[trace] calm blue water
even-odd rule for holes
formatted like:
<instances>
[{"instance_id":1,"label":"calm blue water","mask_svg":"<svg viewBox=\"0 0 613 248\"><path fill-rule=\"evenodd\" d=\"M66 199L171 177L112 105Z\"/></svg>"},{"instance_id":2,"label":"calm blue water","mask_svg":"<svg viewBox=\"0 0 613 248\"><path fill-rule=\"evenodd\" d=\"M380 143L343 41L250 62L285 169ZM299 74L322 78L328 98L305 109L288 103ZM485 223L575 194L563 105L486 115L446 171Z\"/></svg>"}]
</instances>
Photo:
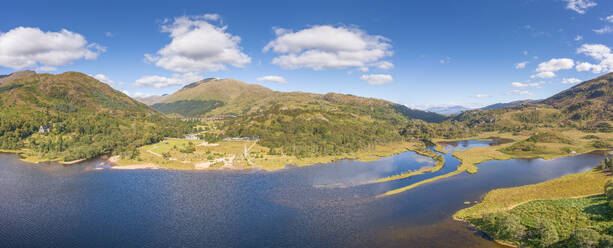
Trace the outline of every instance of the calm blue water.
<instances>
[{"instance_id":1,"label":"calm blue water","mask_svg":"<svg viewBox=\"0 0 613 248\"><path fill-rule=\"evenodd\" d=\"M450 215L465 206L462 202L479 200L482 194L494 188L514 186L539 182L564 175L588 170L600 162L604 156L589 154L547 161L538 159L530 160L489 161L480 165L479 174L463 174L425 185L398 195L377 199L373 199L376 195L433 176L427 175L387 183L363 184L369 180L431 165L431 160L407 152L372 162L364 162L344 160L329 164L289 169L276 172L220 172L143 170L124 171L92 169L101 161L92 161L69 167L48 163L37 165L20 162L14 155L0 154L0 247L272 247L369 247L378 246L401 247L470 247L487 247L495 245L482 238L467 226L451 220ZM441 171L453 171L460 162L445 154L447 164ZM462 148L489 145L489 142L460 143L447 148Z\"/></svg>"}]
</instances>

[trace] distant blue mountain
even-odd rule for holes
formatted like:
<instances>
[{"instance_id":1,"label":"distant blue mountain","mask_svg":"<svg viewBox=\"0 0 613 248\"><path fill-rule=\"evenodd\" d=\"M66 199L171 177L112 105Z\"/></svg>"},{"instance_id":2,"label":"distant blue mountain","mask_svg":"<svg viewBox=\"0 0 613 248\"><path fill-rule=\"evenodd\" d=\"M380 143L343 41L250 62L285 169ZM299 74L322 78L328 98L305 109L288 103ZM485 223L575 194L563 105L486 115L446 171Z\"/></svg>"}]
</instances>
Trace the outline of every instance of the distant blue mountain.
<instances>
[{"instance_id":1,"label":"distant blue mountain","mask_svg":"<svg viewBox=\"0 0 613 248\"><path fill-rule=\"evenodd\" d=\"M529 99L525 100L521 100L505 103L498 103L479 108L479 110L484 110L497 109L506 107L519 105L523 104L527 104L534 103L541 101L542 100L536 100Z\"/></svg>"},{"instance_id":2,"label":"distant blue mountain","mask_svg":"<svg viewBox=\"0 0 613 248\"><path fill-rule=\"evenodd\" d=\"M425 111L432 112L445 115L452 115L459 114L464 111L472 109L459 105L455 105L453 106L446 106L436 107L432 107L425 109Z\"/></svg>"}]
</instances>

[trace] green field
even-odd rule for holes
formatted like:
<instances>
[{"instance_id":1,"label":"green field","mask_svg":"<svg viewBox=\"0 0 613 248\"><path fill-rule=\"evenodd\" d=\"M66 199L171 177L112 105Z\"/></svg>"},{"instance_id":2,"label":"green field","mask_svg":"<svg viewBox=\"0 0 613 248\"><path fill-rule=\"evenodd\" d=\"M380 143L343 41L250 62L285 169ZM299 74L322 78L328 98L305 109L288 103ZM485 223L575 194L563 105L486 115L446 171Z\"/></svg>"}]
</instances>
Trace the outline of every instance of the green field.
<instances>
[{"instance_id":1,"label":"green field","mask_svg":"<svg viewBox=\"0 0 613 248\"><path fill-rule=\"evenodd\" d=\"M301 158L280 154L270 154L269 149L260 145L255 141L221 141L209 144L201 140L169 139L153 144L138 148L138 156L134 159L119 159L116 163L121 166L136 165L142 165L146 164L165 169L176 169L181 170L226 168L227 169L244 169L257 168L265 170L275 170L282 169L289 165L304 166L331 162L342 159L354 159L364 161L376 160L412 149L419 149L421 143L402 142L376 146L371 149L356 152L330 156L325 156ZM225 166L213 166L214 162L223 159L227 162ZM207 168L198 167L197 165L210 162L211 166ZM246 147L248 151L247 158L243 155Z\"/></svg>"},{"instance_id":2,"label":"green field","mask_svg":"<svg viewBox=\"0 0 613 248\"><path fill-rule=\"evenodd\" d=\"M611 247L613 219L613 209L609 206L607 198L602 194L593 196L552 200L536 200L518 206L507 212L487 215L481 218L471 219L470 222L493 238L500 240L505 243L509 243L526 247Z\"/></svg>"}]
</instances>

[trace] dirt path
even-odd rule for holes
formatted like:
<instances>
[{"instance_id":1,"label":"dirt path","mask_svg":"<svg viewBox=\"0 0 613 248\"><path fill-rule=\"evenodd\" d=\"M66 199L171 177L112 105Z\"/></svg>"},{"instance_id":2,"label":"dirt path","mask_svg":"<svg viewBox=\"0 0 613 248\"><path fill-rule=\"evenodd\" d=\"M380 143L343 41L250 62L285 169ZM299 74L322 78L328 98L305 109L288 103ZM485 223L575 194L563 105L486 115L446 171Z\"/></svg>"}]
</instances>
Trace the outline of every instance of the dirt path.
<instances>
[{"instance_id":1,"label":"dirt path","mask_svg":"<svg viewBox=\"0 0 613 248\"><path fill-rule=\"evenodd\" d=\"M586 197L600 195L604 193L594 193L592 194L582 195L578 196L568 197L555 198L551 199L537 199L525 201L515 204L505 208L502 208L501 211L508 211L513 209L519 206L533 201L542 200L551 200L570 199L581 198Z\"/></svg>"},{"instance_id":2,"label":"dirt path","mask_svg":"<svg viewBox=\"0 0 613 248\"><path fill-rule=\"evenodd\" d=\"M156 153L150 150L147 150L147 152L151 154L159 157L163 157L163 155Z\"/></svg>"}]
</instances>

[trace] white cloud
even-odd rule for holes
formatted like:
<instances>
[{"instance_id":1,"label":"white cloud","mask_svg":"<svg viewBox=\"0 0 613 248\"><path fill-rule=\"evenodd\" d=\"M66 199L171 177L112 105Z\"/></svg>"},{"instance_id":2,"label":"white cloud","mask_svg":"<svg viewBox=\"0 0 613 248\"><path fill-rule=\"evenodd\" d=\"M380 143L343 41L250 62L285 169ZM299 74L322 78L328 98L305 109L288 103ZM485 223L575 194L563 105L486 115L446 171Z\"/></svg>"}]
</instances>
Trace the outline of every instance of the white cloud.
<instances>
[{"instance_id":1,"label":"white cloud","mask_svg":"<svg viewBox=\"0 0 613 248\"><path fill-rule=\"evenodd\" d=\"M114 36L114 34L110 32L106 32L105 35L105 36L110 38Z\"/></svg>"},{"instance_id":2,"label":"white cloud","mask_svg":"<svg viewBox=\"0 0 613 248\"><path fill-rule=\"evenodd\" d=\"M584 54L593 58L597 60L601 60L611 56L611 49L608 47L604 45L600 44L584 44L579 48L577 49L577 53L582 54Z\"/></svg>"},{"instance_id":3,"label":"white cloud","mask_svg":"<svg viewBox=\"0 0 613 248\"><path fill-rule=\"evenodd\" d=\"M575 84L580 82L582 81L576 78L564 78L561 83L564 84Z\"/></svg>"},{"instance_id":4,"label":"white cloud","mask_svg":"<svg viewBox=\"0 0 613 248\"><path fill-rule=\"evenodd\" d=\"M110 78L103 74L96 74L92 76L94 77L94 78L102 82L109 84L109 85L114 84L114 81L110 79Z\"/></svg>"},{"instance_id":5,"label":"white cloud","mask_svg":"<svg viewBox=\"0 0 613 248\"><path fill-rule=\"evenodd\" d=\"M539 64L536 70L538 73L529 77L531 78L551 78L556 76L555 72L561 70L565 70L574 68L574 60L567 58L555 58L548 61Z\"/></svg>"},{"instance_id":6,"label":"white cloud","mask_svg":"<svg viewBox=\"0 0 613 248\"><path fill-rule=\"evenodd\" d=\"M136 92L133 94L131 94L128 90L124 90L121 92L131 97L136 98L140 98L152 96L153 94L146 93L140 92Z\"/></svg>"},{"instance_id":7,"label":"white cloud","mask_svg":"<svg viewBox=\"0 0 613 248\"><path fill-rule=\"evenodd\" d=\"M487 98L490 96L486 94L477 94L473 96L473 97L481 99L483 98Z\"/></svg>"},{"instance_id":8,"label":"white cloud","mask_svg":"<svg viewBox=\"0 0 613 248\"><path fill-rule=\"evenodd\" d=\"M56 71L57 69L56 67L50 66L42 66L37 68L36 67L36 71L48 72L52 71Z\"/></svg>"},{"instance_id":9,"label":"white cloud","mask_svg":"<svg viewBox=\"0 0 613 248\"><path fill-rule=\"evenodd\" d=\"M555 58L545 62L539 64L537 69L535 70L538 72L555 72L561 70L572 69L574 65L574 61L572 59L566 58Z\"/></svg>"},{"instance_id":10,"label":"white cloud","mask_svg":"<svg viewBox=\"0 0 613 248\"><path fill-rule=\"evenodd\" d=\"M154 95L152 94L140 92L136 92L132 95L129 96L134 97L148 97Z\"/></svg>"},{"instance_id":11,"label":"white cloud","mask_svg":"<svg viewBox=\"0 0 613 248\"><path fill-rule=\"evenodd\" d=\"M577 35L574 39L575 41L579 41L583 40L583 36L579 35Z\"/></svg>"},{"instance_id":12,"label":"white cloud","mask_svg":"<svg viewBox=\"0 0 613 248\"><path fill-rule=\"evenodd\" d=\"M382 61L380 62L375 64L378 69L383 70L389 70L394 68L394 64L388 61Z\"/></svg>"},{"instance_id":13,"label":"white cloud","mask_svg":"<svg viewBox=\"0 0 613 248\"><path fill-rule=\"evenodd\" d=\"M358 28L352 27L322 25L324 26L315 26L294 32L287 29L275 28L276 39L269 42L263 49L264 52L272 51L281 55L273 59L272 63L286 69L310 68L315 70L332 69L343 69L352 67L359 68L377 67L381 69L391 69L391 63L388 64L380 60L393 54L389 40L385 37L374 35L370 35Z\"/></svg>"},{"instance_id":14,"label":"white cloud","mask_svg":"<svg viewBox=\"0 0 613 248\"><path fill-rule=\"evenodd\" d=\"M580 14L585 14L586 10L597 5L594 1L590 0L565 0L567 3L566 9L569 9L574 11Z\"/></svg>"},{"instance_id":15,"label":"white cloud","mask_svg":"<svg viewBox=\"0 0 613 248\"><path fill-rule=\"evenodd\" d=\"M604 20L608 22L613 23L613 15L607 17L605 17Z\"/></svg>"},{"instance_id":16,"label":"white cloud","mask_svg":"<svg viewBox=\"0 0 613 248\"><path fill-rule=\"evenodd\" d=\"M186 73L182 74L175 74L171 77L166 77L154 75L150 76L144 76L136 80L134 84L137 86L152 87L159 88L163 88L171 86L181 86L190 83L198 81L202 79L202 75L195 73Z\"/></svg>"},{"instance_id":17,"label":"white cloud","mask_svg":"<svg viewBox=\"0 0 613 248\"><path fill-rule=\"evenodd\" d=\"M581 62L583 63L578 63L576 67L576 70L580 72L587 71L591 70L594 65L590 63L586 62Z\"/></svg>"},{"instance_id":18,"label":"white cloud","mask_svg":"<svg viewBox=\"0 0 613 248\"><path fill-rule=\"evenodd\" d=\"M270 75L266 76L258 77L256 80L260 82L268 82L284 84L287 83L286 79L280 76Z\"/></svg>"},{"instance_id":19,"label":"white cloud","mask_svg":"<svg viewBox=\"0 0 613 248\"><path fill-rule=\"evenodd\" d=\"M450 57L446 57L444 58L439 61L441 65L442 64L446 64L450 63L451 58Z\"/></svg>"},{"instance_id":20,"label":"white cloud","mask_svg":"<svg viewBox=\"0 0 613 248\"><path fill-rule=\"evenodd\" d=\"M388 74L369 74L367 75L362 75L360 78L360 79L365 81L369 84L374 85L382 85L384 84L391 83L393 80L392 76Z\"/></svg>"},{"instance_id":21,"label":"white cloud","mask_svg":"<svg viewBox=\"0 0 613 248\"><path fill-rule=\"evenodd\" d=\"M526 65L530 62L528 61L524 61L522 62L516 63L515 66L516 69L522 69L526 67Z\"/></svg>"},{"instance_id":22,"label":"white cloud","mask_svg":"<svg viewBox=\"0 0 613 248\"><path fill-rule=\"evenodd\" d=\"M512 90L507 93L510 95L531 95L533 94L529 91L523 90L514 89L516 90Z\"/></svg>"},{"instance_id":23,"label":"white cloud","mask_svg":"<svg viewBox=\"0 0 613 248\"><path fill-rule=\"evenodd\" d=\"M76 60L84 58L89 60L96 59L99 54L105 51L105 48L93 43L88 44L87 40L82 35L63 29L58 32L43 32L39 28L23 27L17 27L5 33L0 33L0 66L8 67L14 69L20 69L28 67L39 67L39 69L46 69L69 64Z\"/></svg>"},{"instance_id":24,"label":"white cloud","mask_svg":"<svg viewBox=\"0 0 613 248\"><path fill-rule=\"evenodd\" d=\"M541 72L534 75L530 76L530 78L552 78L556 76L557 75L553 72L547 71L543 72Z\"/></svg>"},{"instance_id":25,"label":"white cloud","mask_svg":"<svg viewBox=\"0 0 613 248\"><path fill-rule=\"evenodd\" d=\"M603 28L599 29L594 29L593 31L598 34L604 34L613 32L613 28L610 26L604 26Z\"/></svg>"},{"instance_id":26,"label":"white cloud","mask_svg":"<svg viewBox=\"0 0 613 248\"><path fill-rule=\"evenodd\" d=\"M156 55L149 54L145 54L145 61L153 62L158 66L173 71L182 73L189 72L208 72L222 70L226 69L228 64L235 67L242 67L251 62L251 58L242 52L242 48L239 45L241 38L226 32L228 26L217 26L207 22L213 20L218 20L220 16L213 14L209 14L201 16L194 16L190 17L186 16L175 18L172 23L167 23L162 26L162 32L166 32L170 34L171 42L157 52Z\"/></svg>"},{"instance_id":27,"label":"white cloud","mask_svg":"<svg viewBox=\"0 0 613 248\"><path fill-rule=\"evenodd\" d=\"M518 88L535 87L541 87L541 86L546 83L543 81L538 81L540 82L525 83L517 82L513 82L510 84L514 87Z\"/></svg>"},{"instance_id":28,"label":"white cloud","mask_svg":"<svg viewBox=\"0 0 613 248\"><path fill-rule=\"evenodd\" d=\"M221 16L218 14L204 14L203 17L203 19L211 21L217 21L221 19Z\"/></svg>"},{"instance_id":29,"label":"white cloud","mask_svg":"<svg viewBox=\"0 0 613 248\"><path fill-rule=\"evenodd\" d=\"M524 50L523 53L524 55L528 55L529 52L526 50Z\"/></svg>"},{"instance_id":30,"label":"white cloud","mask_svg":"<svg viewBox=\"0 0 613 248\"><path fill-rule=\"evenodd\" d=\"M576 67L576 71L588 71L590 70L594 73L610 72L613 71L613 55L610 48L604 45L600 44L584 44L579 48L577 49L577 53L586 55L598 61L598 64L593 64L586 62L579 63Z\"/></svg>"}]
</instances>

